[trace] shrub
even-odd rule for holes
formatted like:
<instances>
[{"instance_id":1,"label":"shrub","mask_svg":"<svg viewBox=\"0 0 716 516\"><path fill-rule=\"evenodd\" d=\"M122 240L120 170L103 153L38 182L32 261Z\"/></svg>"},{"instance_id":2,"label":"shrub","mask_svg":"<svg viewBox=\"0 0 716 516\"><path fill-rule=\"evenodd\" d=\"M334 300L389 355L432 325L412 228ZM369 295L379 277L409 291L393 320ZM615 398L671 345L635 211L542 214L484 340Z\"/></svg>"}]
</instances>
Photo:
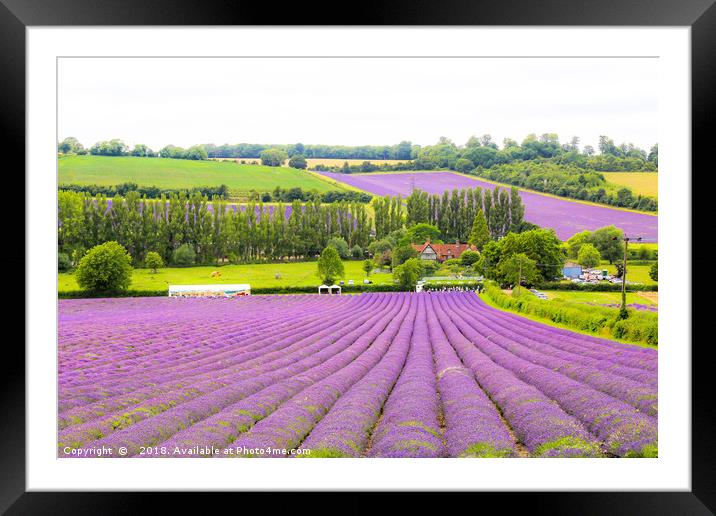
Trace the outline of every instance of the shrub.
<instances>
[{"instance_id":1,"label":"shrub","mask_svg":"<svg viewBox=\"0 0 716 516\"><path fill-rule=\"evenodd\" d=\"M147 253L145 259L145 263L146 267L151 268L153 273L156 273L158 268L160 268L164 266L163 260L159 254L153 251Z\"/></svg>"},{"instance_id":2,"label":"shrub","mask_svg":"<svg viewBox=\"0 0 716 516\"><path fill-rule=\"evenodd\" d=\"M65 253L58 253L58 271L66 271L70 269L72 265L71 262L70 257Z\"/></svg>"},{"instance_id":3,"label":"shrub","mask_svg":"<svg viewBox=\"0 0 716 516\"><path fill-rule=\"evenodd\" d=\"M178 265L183 266L190 266L195 264L196 258L196 254L193 248L190 244L183 244L173 252L173 262Z\"/></svg>"},{"instance_id":4,"label":"shrub","mask_svg":"<svg viewBox=\"0 0 716 516\"><path fill-rule=\"evenodd\" d=\"M440 265L437 261L431 260L424 260L423 263L423 267L426 275L433 275L440 269Z\"/></svg>"},{"instance_id":5,"label":"shrub","mask_svg":"<svg viewBox=\"0 0 716 516\"><path fill-rule=\"evenodd\" d=\"M363 249L359 246L358 245L354 245L351 249L351 254L352 258L357 259L363 258L364 254Z\"/></svg>"},{"instance_id":6,"label":"shrub","mask_svg":"<svg viewBox=\"0 0 716 516\"><path fill-rule=\"evenodd\" d=\"M111 292L125 290L130 286L132 272L131 257L125 248L115 241L109 241L92 248L80 260L75 276L78 285L84 290L95 292Z\"/></svg>"},{"instance_id":7,"label":"shrub","mask_svg":"<svg viewBox=\"0 0 716 516\"><path fill-rule=\"evenodd\" d=\"M658 262L656 262L650 267L649 274L650 278L654 281L658 281Z\"/></svg>"},{"instance_id":8,"label":"shrub","mask_svg":"<svg viewBox=\"0 0 716 516\"><path fill-rule=\"evenodd\" d=\"M300 154L296 154L291 157L288 163L288 167L299 169L307 169L307 162L304 156Z\"/></svg>"},{"instance_id":9,"label":"shrub","mask_svg":"<svg viewBox=\"0 0 716 516\"><path fill-rule=\"evenodd\" d=\"M270 166L280 166L285 161L288 156L284 150L275 148L267 149L260 153L260 158L263 165Z\"/></svg>"},{"instance_id":10,"label":"shrub","mask_svg":"<svg viewBox=\"0 0 716 516\"><path fill-rule=\"evenodd\" d=\"M466 250L461 254L460 259L461 264L465 266L471 266L479 260L480 256L478 252L470 250Z\"/></svg>"},{"instance_id":11,"label":"shrub","mask_svg":"<svg viewBox=\"0 0 716 516\"><path fill-rule=\"evenodd\" d=\"M406 290L410 290L414 289L417 282L424 273L423 265L420 259L416 258L410 258L401 265L394 269L394 278L398 280L399 285Z\"/></svg>"},{"instance_id":12,"label":"shrub","mask_svg":"<svg viewBox=\"0 0 716 516\"><path fill-rule=\"evenodd\" d=\"M418 253L416 249L410 245L403 245L393 250L392 257L392 267L394 268L405 263L409 259L416 258L418 257Z\"/></svg>"},{"instance_id":13,"label":"shrub","mask_svg":"<svg viewBox=\"0 0 716 516\"><path fill-rule=\"evenodd\" d=\"M341 237L335 237L330 239L327 243L327 247L333 247L338 253L341 259L345 259L349 258L350 254L350 250L348 245L346 241Z\"/></svg>"}]
</instances>

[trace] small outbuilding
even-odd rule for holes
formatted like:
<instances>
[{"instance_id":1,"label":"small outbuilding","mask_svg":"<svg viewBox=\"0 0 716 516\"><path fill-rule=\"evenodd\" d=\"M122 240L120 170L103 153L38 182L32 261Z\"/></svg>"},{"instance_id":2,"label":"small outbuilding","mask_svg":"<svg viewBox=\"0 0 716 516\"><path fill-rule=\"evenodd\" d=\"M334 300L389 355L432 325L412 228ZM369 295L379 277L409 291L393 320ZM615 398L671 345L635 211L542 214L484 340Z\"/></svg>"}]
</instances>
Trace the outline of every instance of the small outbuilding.
<instances>
[{"instance_id":1,"label":"small outbuilding","mask_svg":"<svg viewBox=\"0 0 716 516\"><path fill-rule=\"evenodd\" d=\"M581 265L574 263L566 263L563 268L562 271L563 276L570 279L579 278L583 273Z\"/></svg>"}]
</instances>

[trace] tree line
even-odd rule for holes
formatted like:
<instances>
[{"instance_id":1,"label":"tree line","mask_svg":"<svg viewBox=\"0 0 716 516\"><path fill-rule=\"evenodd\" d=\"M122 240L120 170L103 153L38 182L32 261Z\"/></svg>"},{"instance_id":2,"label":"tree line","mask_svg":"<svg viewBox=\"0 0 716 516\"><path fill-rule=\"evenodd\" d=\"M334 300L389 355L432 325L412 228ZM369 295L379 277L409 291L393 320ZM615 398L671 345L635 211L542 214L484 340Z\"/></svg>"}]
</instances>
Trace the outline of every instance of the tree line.
<instances>
[{"instance_id":1,"label":"tree line","mask_svg":"<svg viewBox=\"0 0 716 516\"><path fill-rule=\"evenodd\" d=\"M323 203L333 203L346 201L351 202L368 203L374 198L370 194L353 190L349 190L343 191L333 190L325 192L319 192L315 190L305 190L300 187L294 187L289 189L285 189L278 186L271 192L259 192L252 190L250 193L250 197L257 201L270 202L278 202L309 201L317 198Z\"/></svg>"},{"instance_id":2,"label":"tree line","mask_svg":"<svg viewBox=\"0 0 716 516\"><path fill-rule=\"evenodd\" d=\"M145 197L151 199L158 199L163 196L168 197L182 193L188 196L197 192L210 198L217 197L224 199L228 199L229 193L229 189L227 185L223 184L215 187L205 186L194 187L189 189L164 189L154 186L141 186L132 182L126 182L116 185L94 185L66 184L58 185L58 190L63 190L81 193L87 193L93 196L100 194L107 197L124 196L131 192L137 192L141 197Z\"/></svg>"},{"instance_id":3,"label":"tree line","mask_svg":"<svg viewBox=\"0 0 716 516\"><path fill-rule=\"evenodd\" d=\"M130 192L137 192L140 197L145 197L149 199L157 199L183 193L190 197L194 192L212 198L217 197L227 201L230 192L228 186L224 184L214 187L202 186L185 189L164 189L154 186L141 186L130 181L116 185L96 185L64 184L58 185L58 191L63 190L81 193L87 193L93 196L100 194L107 197L125 196ZM261 192L254 190L249 191L248 199L258 202L279 202L290 203L297 200L305 202L317 199L326 204L345 202L369 203L373 197L369 194L357 191L345 191L333 190L325 192L319 192L315 190L304 190L299 187L287 189L277 187L271 192Z\"/></svg>"},{"instance_id":4,"label":"tree line","mask_svg":"<svg viewBox=\"0 0 716 516\"><path fill-rule=\"evenodd\" d=\"M597 150L589 144L580 149L580 138L575 136L565 143L561 143L557 134L547 133L538 136L532 133L519 142L510 138L504 138L501 148L488 133L480 137L473 136L463 145L458 145L448 138L442 136L435 145L421 146L404 140L395 145L338 146L315 144L259 144L245 143L217 145L213 144L197 144L186 149L169 144L157 152L142 144L135 145L132 150L120 140L116 139L96 143L87 151L76 138L68 137L58 144L58 151L64 153L108 155L113 156L129 155L151 157L157 156L184 159L233 158L264 158L268 161L282 161L290 157L345 159L382 160L390 159L411 161L410 166L412 170L430 170L444 168L465 172L478 167L489 168L493 166L521 161L550 161L557 164L568 164L589 170L612 171L655 171L658 167L658 145L652 146L648 152L630 143L617 144L607 136L600 136ZM370 171L359 169L363 166L349 166L343 172ZM302 163L296 168L303 168L306 163ZM341 168L323 167L332 170Z\"/></svg>"},{"instance_id":5,"label":"tree line","mask_svg":"<svg viewBox=\"0 0 716 516\"><path fill-rule=\"evenodd\" d=\"M197 192L187 195L183 192L156 200L141 197L136 191L130 191L124 198L119 196L109 199L102 195L92 195L61 190L58 194L58 251L72 257L76 263L86 250L108 241L115 241L127 249L135 264L143 264L148 252L157 252L166 263L179 263L183 265L312 258L318 255L331 238L342 238L351 246L366 247L369 242L372 223L364 204L344 202L324 205L318 200L303 203L295 201L289 205L266 206L262 203L249 202L242 208L227 206L223 200L216 197L210 201L208 197ZM185 260L177 251L188 248L191 259Z\"/></svg>"},{"instance_id":6,"label":"tree line","mask_svg":"<svg viewBox=\"0 0 716 516\"><path fill-rule=\"evenodd\" d=\"M508 191L498 187L492 190L479 188L444 191L442 195L431 194L415 189L406 200L407 213L406 222L409 227L423 222L437 227L446 241L468 242L473 230L476 218L480 213L491 239L500 239L509 232L518 232L537 227L524 221L524 207L518 189L512 188Z\"/></svg>"},{"instance_id":7,"label":"tree line","mask_svg":"<svg viewBox=\"0 0 716 516\"><path fill-rule=\"evenodd\" d=\"M625 187L617 188L607 182L603 174L594 171L590 171L571 165L563 165L547 162L528 162L497 165L487 169L479 167L468 173L491 180L506 183L561 196L616 206L655 212L658 208L658 202L655 198L639 195L634 195L631 189Z\"/></svg>"}]
</instances>

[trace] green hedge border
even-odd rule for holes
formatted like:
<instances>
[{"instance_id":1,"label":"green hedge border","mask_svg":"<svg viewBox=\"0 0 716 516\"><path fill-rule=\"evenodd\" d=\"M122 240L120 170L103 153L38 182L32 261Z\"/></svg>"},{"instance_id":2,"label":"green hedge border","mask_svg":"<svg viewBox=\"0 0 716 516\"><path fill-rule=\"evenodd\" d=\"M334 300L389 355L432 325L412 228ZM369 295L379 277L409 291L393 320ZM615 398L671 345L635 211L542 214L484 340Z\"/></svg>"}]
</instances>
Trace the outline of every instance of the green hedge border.
<instances>
[{"instance_id":1,"label":"green hedge border","mask_svg":"<svg viewBox=\"0 0 716 516\"><path fill-rule=\"evenodd\" d=\"M129 290L111 293L103 292L89 292L78 290L58 292L58 299L104 298L135 297L168 297L168 290ZM591 292L616 292L621 291L621 285L608 283L588 284L582 284L555 282L549 282L535 287L540 290L582 291ZM287 294L317 294L318 286L293 286L291 287L259 287L250 289L253 295ZM342 292L346 294L376 292L398 292L407 290L396 284L360 284L342 286ZM483 282L457 280L448 282L426 282L423 286L430 288L453 287L452 286L473 288L483 285ZM658 291L658 285L631 284L627 286L627 291Z\"/></svg>"},{"instance_id":2,"label":"green hedge border","mask_svg":"<svg viewBox=\"0 0 716 516\"><path fill-rule=\"evenodd\" d=\"M58 292L58 299L104 298L137 297L168 297L168 290L129 290L118 292L109 293L105 292L90 292L78 290ZM295 286L293 287L260 287L251 289L252 295L287 294L318 294L318 286ZM360 285L350 285L342 286L342 293L387 292L397 292L406 290L397 285L385 284L372 284L366 285L362 284Z\"/></svg>"}]
</instances>

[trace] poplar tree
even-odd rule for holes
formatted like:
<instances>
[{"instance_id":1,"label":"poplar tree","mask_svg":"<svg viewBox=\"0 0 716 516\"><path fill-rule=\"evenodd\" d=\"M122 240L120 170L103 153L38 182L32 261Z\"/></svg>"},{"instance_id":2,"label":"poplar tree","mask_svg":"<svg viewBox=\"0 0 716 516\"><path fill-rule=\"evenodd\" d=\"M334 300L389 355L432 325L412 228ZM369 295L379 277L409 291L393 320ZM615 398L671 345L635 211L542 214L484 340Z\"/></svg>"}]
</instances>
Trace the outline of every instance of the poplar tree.
<instances>
[{"instance_id":1,"label":"poplar tree","mask_svg":"<svg viewBox=\"0 0 716 516\"><path fill-rule=\"evenodd\" d=\"M468 241L469 244L475 245L478 250L482 251L485 244L491 240L490 232L483 211L479 209L473 223L471 232Z\"/></svg>"}]
</instances>

